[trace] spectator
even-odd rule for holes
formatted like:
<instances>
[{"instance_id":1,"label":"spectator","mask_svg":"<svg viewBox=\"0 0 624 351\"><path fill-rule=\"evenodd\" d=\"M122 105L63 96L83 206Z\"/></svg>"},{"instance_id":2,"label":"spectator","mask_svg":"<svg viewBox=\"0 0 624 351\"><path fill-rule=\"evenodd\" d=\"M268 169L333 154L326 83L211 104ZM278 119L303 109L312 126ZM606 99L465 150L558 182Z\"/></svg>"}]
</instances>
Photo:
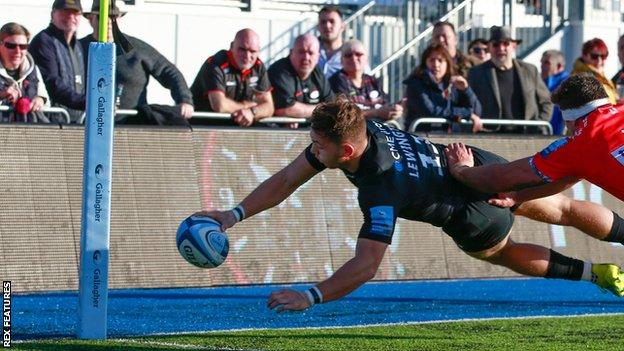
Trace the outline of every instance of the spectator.
<instances>
[{"instance_id":1,"label":"spectator","mask_svg":"<svg viewBox=\"0 0 624 351\"><path fill-rule=\"evenodd\" d=\"M317 104L333 100L334 96L328 81L317 65L319 56L319 40L310 34L305 34L297 37L288 57L283 58L277 61L269 68L268 73L273 89L273 95L275 106L275 115L302 118L309 118Z\"/></svg>"},{"instance_id":2,"label":"spectator","mask_svg":"<svg viewBox=\"0 0 624 351\"><path fill-rule=\"evenodd\" d=\"M237 32L229 50L222 50L207 59L202 66L191 87L194 102L197 110L219 112L231 114L233 122L240 126L250 126L260 119L274 115L274 110L270 84L265 66L259 58L260 42L258 35L252 29L244 29Z\"/></svg>"},{"instance_id":3,"label":"spectator","mask_svg":"<svg viewBox=\"0 0 624 351\"><path fill-rule=\"evenodd\" d=\"M541 60L541 76L550 92L554 92L559 86L570 74L565 69L565 59L562 52L558 50L548 50L543 53ZM550 122L553 128L553 134L558 135L562 135L565 129L565 124L563 120L561 111L557 105L554 105L553 112Z\"/></svg>"},{"instance_id":4,"label":"spectator","mask_svg":"<svg viewBox=\"0 0 624 351\"><path fill-rule=\"evenodd\" d=\"M449 122L448 132L456 132L460 131L458 122L463 119L473 121L472 132L477 132L483 129L479 114L481 114L481 106L477 98L464 77L455 74L455 69L452 63L452 59L446 48L438 43L430 46L423 52L419 67L402 83L406 84L407 110L406 125L409 129L414 120L424 117L445 117Z\"/></svg>"},{"instance_id":5,"label":"spectator","mask_svg":"<svg viewBox=\"0 0 624 351\"><path fill-rule=\"evenodd\" d=\"M454 26L452 23L445 21L441 21L434 24L431 43L434 45L443 45L449 53L452 59L454 72L464 77L467 77L468 71L472 66L471 60L459 51L457 48L458 41Z\"/></svg>"},{"instance_id":6,"label":"spectator","mask_svg":"<svg viewBox=\"0 0 624 351\"><path fill-rule=\"evenodd\" d=\"M549 121L552 115L553 105L551 101L549 92L535 66L514 58L516 47L521 41L512 38L509 29L505 27L493 26L490 30L489 48L491 55L490 60L470 70L468 80L483 107L482 118L502 119L539 120ZM535 128L509 126L503 126L497 129L499 132L516 133L534 132Z\"/></svg>"},{"instance_id":7,"label":"spectator","mask_svg":"<svg viewBox=\"0 0 624 351\"><path fill-rule=\"evenodd\" d=\"M78 28L82 11L80 0L55 0L52 7L51 22L49 26L34 37L30 46L30 52L40 70L53 106L59 106L65 108L71 116L71 122L75 123L80 121L84 112L86 100L85 91L85 78L84 59L81 45L75 36Z\"/></svg>"},{"instance_id":8,"label":"spectator","mask_svg":"<svg viewBox=\"0 0 624 351\"><path fill-rule=\"evenodd\" d=\"M617 103L618 95L614 83L605 76L604 71L605 62L608 56L608 49L604 41L598 38L594 38L584 43L582 47L582 53L581 57L577 58L574 64L571 74L573 75L581 73L590 73L600 81L608 95L609 101L613 104Z\"/></svg>"},{"instance_id":9,"label":"spectator","mask_svg":"<svg viewBox=\"0 0 624 351\"><path fill-rule=\"evenodd\" d=\"M320 40L320 51L319 66L326 78L330 78L334 74L342 68L340 52L343 44L342 34L345 28L341 11L337 6L330 5L322 8L319 12L319 16L318 29L320 33L319 42Z\"/></svg>"},{"instance_id":10,"label":"spectator","mask_svg":"<svg viewBox=\"0 0 624 351\"><path fill-rule=\"evenodd\" d=\"M140 106L147 105L147 86L152 75L160 84L171 91L171 95L176 104L180 106L181 115L185 118L191 118L194 111L191 93L181 72L154 48L140 39L125 34L133 49L128 52L124 52L120 45L116 43L116 95L117 107L123 109L136 109ZM87 67L87 62L89 43L98 41L99 29L100 1L94 0L91 11L83 14L89 21L94 31L80 40L85 60L85 67ZM108 42L113 42L112 28L110 18L118 19L126 14L115 5L109 10Z\"/></svg>"},{"instance_id":11,"label":"spectator","mask_svg":"<svg viewBox=\"0 0 624 351\"><path fill-rule=\"evenodd\" d=\"M47 95L40 81L40 73L28 51L28 42L30 38L30 33L24 26L12 22L6 24L0 28L0 104L13 106L13 113L1 113L0 118L2 122L18 121L23 122L50 122L41 111L47 101Z\"/></svg>"},{"instance_id":12,"label":"spectator","mask_svg":"<svg viewBox=\"0 0 624 351\"><path fill-rule=\"evenodd\" d=\"M472 65L475 66L480 64L490 59L490 54L487 40L482 38L478 38L473 40L469 43L468 50L468 58Z\"/></svg>"},{"instance_id":13,"label":"spectator","mask_svg":"<svg viewBox=\"0 0 624 351\"><path fill-rule=\"evenodd\" d=\"M616 89L620 98L619 102L621 103L624 98L624 35L621 35L618 41L618 57L619 61L622 66L622 68L613 76L612 81L616 87Z\"/></svg>"},{"instance_id":14,"label":"spectator","mask_svg":"<svg viewBox=\"0 0 624 351\"><path fill-rule=\"evenodd\" d=\"M352 40L344 43L341 50L342 56L341 63L343 68L334 74L329 80L331 86L334 92L338 94L343 94L353 101L363 110L363 114L365 118L373 118L383 122L390 120L395 120L402 116L403 110L401 103L391 104L380 83L375 77L365 74L364 71L368 63L368 59L366 51L360 41L356 40Z\"/></svg>"}]
</instances>

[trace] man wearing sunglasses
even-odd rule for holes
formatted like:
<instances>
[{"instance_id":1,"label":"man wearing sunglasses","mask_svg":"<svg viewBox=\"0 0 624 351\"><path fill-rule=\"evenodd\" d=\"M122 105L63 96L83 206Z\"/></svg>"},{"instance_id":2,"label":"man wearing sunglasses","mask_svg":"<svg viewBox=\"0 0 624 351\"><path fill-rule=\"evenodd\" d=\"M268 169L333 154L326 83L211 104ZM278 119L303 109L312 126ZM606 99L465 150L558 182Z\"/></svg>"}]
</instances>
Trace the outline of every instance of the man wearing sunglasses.
<instances>
[{"instance_id":1,"label":"man wearing sunglasses","mask_svg":"<svg viewBox=\"0 0 624 351\"><path fill-rule=\"evenodd\" d=\"M70 113L72 124L80 121L85 110L86 100L85 90L86 86L84 60L82 48L76 37L82 11L80 0L55 0L52 7L51 22L49 26L34 37L30 47L30 52L41 72L43 79L51 100L52 105L65 108Z\"/></svg>"},{"instance_id":2,"label":"man wearing sunglasses","mask_svg":"<svg viewBox=\"0 0 624 351\"><path fill-rule=\"evenodd\" d=\"M40 79L40 74L32 57L28 52L30 33L24 26L10 22L0 28L0 104L12 106L13 111L0 113L0 122L50 122L41 111L47 100L47 94Z\"/></svg>"},{"instance_id":3,"label":"man wearing sunglasses","mask_svg":"<svg viewBox=\"0 0 624 351\"><path fill-rule=\"evenodd\" d=\"M550 94L535 66L514 58L516 47L522 41L512 38L509 28L496 26L490 28L489 48L492 59L471 69L468 76L469 83L482 104L483 110L482 118L499 119L541 120L550 121L553 105L550 99ZM535 133L535 129L525 127L503 126L495 131L507 133Z\"/></svg>"}]
</instances>

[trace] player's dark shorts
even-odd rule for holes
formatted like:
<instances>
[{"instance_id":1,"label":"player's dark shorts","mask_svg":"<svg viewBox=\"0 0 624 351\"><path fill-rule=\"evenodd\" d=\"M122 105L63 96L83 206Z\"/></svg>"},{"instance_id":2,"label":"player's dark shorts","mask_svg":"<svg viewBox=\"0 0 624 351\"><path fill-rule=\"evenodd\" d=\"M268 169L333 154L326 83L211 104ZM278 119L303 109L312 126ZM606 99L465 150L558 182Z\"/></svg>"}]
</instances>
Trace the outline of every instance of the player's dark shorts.
<instances>
[{"instance_id":1,"label":"player's dark shorts","mask_svg":"<svg viewBox=\"0 0 624 351\"><path fill-rule=\"evenodd\" d=\"M494 195L474 192L474 201L469 202L462 208L457 210L449 221L443 227L444 232L448 234L463 251L468 252L479 252L490 248L501 242L507 235L510 231L514 221L514 217L510 209L493 206L486 201ZM497 155L487 151L471 147L475 160L475 165L506 163L508 161Z\"/></svg>"}]
</instances>

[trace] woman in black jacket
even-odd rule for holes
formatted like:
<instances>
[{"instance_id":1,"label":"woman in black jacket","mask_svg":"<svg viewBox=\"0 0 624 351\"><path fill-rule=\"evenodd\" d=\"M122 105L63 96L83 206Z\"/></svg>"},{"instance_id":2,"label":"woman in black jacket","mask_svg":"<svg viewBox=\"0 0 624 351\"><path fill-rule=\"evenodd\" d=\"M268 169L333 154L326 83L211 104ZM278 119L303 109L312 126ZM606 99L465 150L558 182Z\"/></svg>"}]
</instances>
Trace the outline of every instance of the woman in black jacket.
<instances>
[{"instance_id":1,"label":"woman in black jacket","mask_svg":"<svg viewBox=\"0 0 624 351\"><path fill-rule=\"evenodd\" d=\"M443 127L446 132L460 132L459 121L464 119L473 121L472 132L476 133L484 129L480 120L481 105L473 91L468 85L466 79L459 75L455 75L451 57L442 45L431 45L423 52L420 64L412 74L403 82L406 86L407 111L406 126L411 126L414 121L423 117L443 117L449 122ZM432 130L428 127L422 128L418 130Z\"/></svg>"}]
</instances>

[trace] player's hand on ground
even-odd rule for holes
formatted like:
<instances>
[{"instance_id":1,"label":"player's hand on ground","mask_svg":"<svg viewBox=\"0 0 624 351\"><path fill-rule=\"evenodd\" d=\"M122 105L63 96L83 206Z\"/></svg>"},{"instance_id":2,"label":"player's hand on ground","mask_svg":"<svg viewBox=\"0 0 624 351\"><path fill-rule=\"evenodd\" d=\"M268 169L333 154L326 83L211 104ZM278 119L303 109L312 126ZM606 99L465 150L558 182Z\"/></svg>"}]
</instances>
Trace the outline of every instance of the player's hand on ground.
<instances>
[{"instance_id":1,"label":"player's hand on ground","mask_svg":"<svg viewBox=\"0 0 624 351\"><path fill-rule=\"evenodd\" d=\"M500 207L507 208L513 207L517 203L515 197L516 192L510 192L508 193L501 193L497 194L497 196L488 200L488 203L492 205Z\"/></svg>"},{"instance_id":2,"label":"player's hand on ground","mask_svg":"<svg viewBox=\"0 0 624 351\"><path fill-rule=\"evenodd\" d=\"M210 211L201 211L194 213L194 216L200 216L209 217L221 223L221 230L224 231L233 226L237 223L237 221L233 211L229 210L230 211L219 211L214 210Z\"/></svg>"},{"instance_id":3,"label":"player's hand on ground","mask_svg":"<svg viewBox=\"0 0 624 351\"><path fill-rule=\"evenodd\" d=\"M280 313L288 310L293 311L297 311L304 310L310 307L310 302L304 292L293 290L287 289L282 290L271 293L268 300L267 307Z\"/></svg>"},{"instance_id":4,"label":"player's hand on ground","mask_svg":"<svg viewBox=\"0 0 624 351\"><path fill-rule=\"evenodd\" d=\"M469 147L468 147L462 143L451 143L445 148L445 152L447 159L449 170L452 175L456 177L458 173L459 169L466 167L474 167L474 160L472 152Z\"/></svg>"}]
</instances>

